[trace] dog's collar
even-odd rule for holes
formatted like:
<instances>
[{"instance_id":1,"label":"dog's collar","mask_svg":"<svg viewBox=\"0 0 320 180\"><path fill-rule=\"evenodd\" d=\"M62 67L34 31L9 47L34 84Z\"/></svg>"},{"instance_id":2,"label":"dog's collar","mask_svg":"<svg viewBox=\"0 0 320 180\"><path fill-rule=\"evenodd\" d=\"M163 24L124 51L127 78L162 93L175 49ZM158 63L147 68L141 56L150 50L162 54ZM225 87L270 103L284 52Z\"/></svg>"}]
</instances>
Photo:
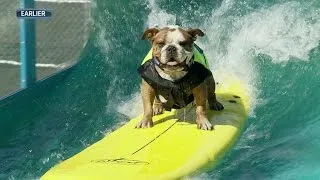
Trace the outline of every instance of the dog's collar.
<instances>
[{"instance_id":1,"label":"dog's collar","mask_svg":"<svg viewBox=\"0 0 320 180\"><path fill-rule=\"evenodd\" d=\"M191 66L194 62L194 55L193 55L190 60L188 64L184 63L187 61L185 60L183 65L184 67L183 71L188 71ZM157 58L153 56L152 60L155 67L156 64L161 70L165 70L161 67L161 63L156 59Z\"/></svg>"},{"instance_id":2,"label":"dog's collar","mask_svg":"<svg viewBox=\"0 0 320 180\"><path fill-rule=\"evenodd\" d=\"M154 64L155 65L160 66L160 62L154 57L156 56L153 56L152 60Z\"/></svg>"}]
</instances>

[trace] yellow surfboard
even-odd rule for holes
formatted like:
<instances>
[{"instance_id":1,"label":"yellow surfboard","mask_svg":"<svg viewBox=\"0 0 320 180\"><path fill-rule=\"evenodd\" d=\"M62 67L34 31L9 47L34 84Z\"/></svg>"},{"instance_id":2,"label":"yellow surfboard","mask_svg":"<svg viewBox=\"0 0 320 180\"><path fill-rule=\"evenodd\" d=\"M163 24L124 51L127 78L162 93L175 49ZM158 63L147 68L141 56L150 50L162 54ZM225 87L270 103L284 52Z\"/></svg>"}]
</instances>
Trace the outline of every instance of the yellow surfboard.
<instances>
[{"instance_id":1,"label":"yellow surfboard","mask_svg":"<svg viewBox=\"0 0 320 180\"><path fill-rule=\"evenodd\" d=\"M232 77L217 85L217 98L224 105L225 109L221 112L213 111L209 111L209 118L214 125L214 130L210 131L198 130L195 121L195 109L193 105L189 105L186 109L175 110L153 117L154 123L154 127L146 129L134 129L135 125L141 119L141 115L131 120L126 124L120 128L81 152L52 168L41 177L42 180L104 180L108 179L123 180L135 179L139 180L146 179L178 179L188 175L194 174L207 168L212 168L231 148L238 138L242 128L244 127L248 114L249 105L247 95L241 82L238 78Z\"/></svg>"}]
</instances>

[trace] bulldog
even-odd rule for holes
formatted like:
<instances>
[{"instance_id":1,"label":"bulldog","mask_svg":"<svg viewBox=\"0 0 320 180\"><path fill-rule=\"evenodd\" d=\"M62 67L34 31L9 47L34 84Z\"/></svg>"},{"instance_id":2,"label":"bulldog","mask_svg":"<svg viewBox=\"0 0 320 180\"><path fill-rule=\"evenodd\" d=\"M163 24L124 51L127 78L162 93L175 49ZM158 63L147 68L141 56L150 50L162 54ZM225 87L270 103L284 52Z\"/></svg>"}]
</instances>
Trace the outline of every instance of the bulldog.
<instances>
[{"instance_id":1,"label":"bulldog","mask_svg":"<svg viewBox=\"0 0 320 180\"><path fill-rule=\"evenodd\" d=\"M223 105L217 101L215 93L215 82L211 72L208 66L207 61L203 52L195 43L198 36L204 36L204 32L199 29L184 29L178 26L170 26L159 29L157 28L148 28L143 34L142 39L146 39L150 41L152 46L152 52L145 62L139 67L138 71L142 78L141 89L141 93L143 105L143 116L141 121L137 123L136 128L148 128L153 126L152 116L160 114L165 110L177 109L186 107L190 102L195 102L196 108L196 121L198 129L207 130L212 130L213 126L209 121L207 115L208 107L213 110L220 111L224 109Z\"/></svg>"}]
</instances>

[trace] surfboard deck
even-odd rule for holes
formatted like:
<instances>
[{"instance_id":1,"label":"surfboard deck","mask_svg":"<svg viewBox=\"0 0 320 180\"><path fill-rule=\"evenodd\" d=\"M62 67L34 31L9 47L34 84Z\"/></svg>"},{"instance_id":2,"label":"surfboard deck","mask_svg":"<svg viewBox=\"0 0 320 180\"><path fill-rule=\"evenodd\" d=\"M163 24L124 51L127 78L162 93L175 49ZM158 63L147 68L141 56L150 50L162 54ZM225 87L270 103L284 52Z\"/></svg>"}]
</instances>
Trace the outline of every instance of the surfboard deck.
<instances>
[{"instance_id":1,"label":"surfboard deck","mask_svg":"<svg viewBox=\"0 0 320 180\"><path fill-rule=\"evenodd\" d=\"M132 119L126 124L76 155L53 167L40 178L43 180L59 180L64 179L68 180L99 179L178 179L212 167L223 157L237 140L242 128L244 127L248 115L249 105L248 98L240 80L234 77L227 80L228 83L218 84L216 88L217 99L226 107L223 111L209 111L209 119L214 125L214 130L210 131L198 130L195 120L195 108L191 103L186 109L168 111L153 117L154 123L154 127L145 129L135 129L136 123L141 120L142 115Z\"/></svg>"}]
</instances>

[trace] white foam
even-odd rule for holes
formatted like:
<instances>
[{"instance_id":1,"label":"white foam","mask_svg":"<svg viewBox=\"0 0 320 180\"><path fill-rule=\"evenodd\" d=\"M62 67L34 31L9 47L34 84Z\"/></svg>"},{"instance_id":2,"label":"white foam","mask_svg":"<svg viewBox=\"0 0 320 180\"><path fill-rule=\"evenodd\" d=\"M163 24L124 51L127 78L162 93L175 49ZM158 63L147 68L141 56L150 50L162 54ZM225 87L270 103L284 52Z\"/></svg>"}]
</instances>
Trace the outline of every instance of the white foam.
<instances>
[{"instance_id":1,"label":"white foam","mask_svg":"<svg viewBox=\"0 0 320 180\"><path fill-rule=\"evenodd\" d=\"M143 112L142 99L140 93L141 92L136 92L138 93L133 94L129 100L127 101L122 102L118 107L118 112L127 116L130 118L133 118L137 116Z\"/></svg>"},{"instance_id":2,"label":"white foam","mask_svg":"<svg viewBox=\"0 0 320 180\"><path fill-rule=\"evenodd\" d=\"M172 25L175 24L176 18L176 16L172 14L170 14L163 10L159 8L156 2L156 0L148 0L148 2L147 6L150 10L151 11L148 17L146 24L147 27L153 27L157 26L160 27L164 27L168 25Z\"/></svg>"},{"instance_id":3,"label":"white foam","mask_svg":"<svg viewBox=\"0 0 320 180\"><path fill-rule=\"evenodd\" d=\"M241 27L240 32L232 37L232 40L230 48L239 48L237 44L242 46L241 50L248 52L253 50L255 55L262 53L271 56L273 62L277 63L282 62L289 61L291 56L303 60L308 60L308 54L310 50L317 46L320 40L320 14L315 10L310 10L307 12L303 12L301 3L297 2L287 2L287 3L275 5L268 9L263 9L257 12L252 13L246 16L239 22L235 25ZM239 49L236 56L243 54Z\"/></svg>"},{"instance_id":4,"label":"white foam","mask_svg":"<svg viewBox=\"0 0 320 180\"><path fill-rule=\"evenodd\" d=\"M257 69L253 60L261 53L268 55L272 58L272 61L276 63L289 61L290 57L295 57L303 60L307 60L309 51L313 48L317 46L320 39L320 34L319 13L315 10L308 13L303 13L301 9L301 4L297 2L290 2L281 4L277 4L269 8L259 10L242 17L228 16L228 9L233 9L234 1L224 1L219 9L213 11L211 18L202 26L207 35L208 43L201 44L204 48L210 62L212 69L223 69L241 78L247 87L247 91L250 96L250 102L252 109L251 115L254 115L253 111L256 106L263 102L259 97L259 90L256 84L259 80ZM223 82L224 77L219 74L214 74L216 79Z\"/></svg>"},{"instance_id":5,"label":"white foam","mask_svg":"<svg viewBox=\"0 0 320 180\"><path fill-rule=\"evenodd\" d=\"M112 48L114 46L112 43L112 41L114 37L111 36L109 31L105 28L106 26L103 20L100 19L93 22L97 28L98 34L98 36L96 44L97 45L104 56L106 62L109 68L113 68L114 67L116 63L113 63L109 57L108 56L109 52ZM93 3L94 8L97 8L97 4L95 3ZM105 11L105 13L110 13L107 11ZM104 17L100 17L98 18L102 18Z\"/></svg>"}]
</instances>

